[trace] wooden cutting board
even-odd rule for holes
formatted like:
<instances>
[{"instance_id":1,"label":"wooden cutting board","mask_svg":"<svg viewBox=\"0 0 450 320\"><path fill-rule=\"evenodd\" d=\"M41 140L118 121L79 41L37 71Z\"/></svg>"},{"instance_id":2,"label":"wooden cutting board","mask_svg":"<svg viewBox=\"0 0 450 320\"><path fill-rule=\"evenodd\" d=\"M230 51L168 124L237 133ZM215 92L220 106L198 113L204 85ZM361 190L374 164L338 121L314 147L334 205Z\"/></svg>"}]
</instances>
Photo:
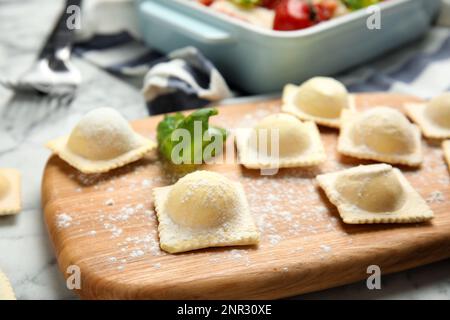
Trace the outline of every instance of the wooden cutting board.
<instances>
[{"instance_id":1,"label":"wooden cutting board","mask_svg":"<svg viewBox=\"0 0 450 320\"><path fill-rule=\"evenodd\" d=\"M89 176L81 174L55 156L51 157L45 169L42 188L42 200L47 227L56 252L60 269L67 278L67 268L71 265L79 266L81 273L81 288L78 292L82 298L93 299L237 299L280 298L345 284L367 278L367 266L379 265L383 274L392 273L450 257L450 178L439 143L424 141L425 162L421 169L401 168L411 183L428 202L435 213L435 218L431 223L404 225L346 225L342 223L334 207L317 187L314 178L319 173L330 172L364 163L371 163L339 156L336 152L337 131L320 127L328 158L323 166L306 169L282 169L277 176L260 176L258 171L247 170L236 164L203 166L202 169L217 171L243 183L253 214L260 228L262 241L259 247L242 247L210 249L175 255L167 254L159 250L157 228L151 195L152 187L169 185L188 172L182 172L158 159L156 152L136 163L107 174ZM220 115L214 118L214 123L228 128L252 126L257 120L271 113L279 111L280 100L220 107ZM406 102L418 101L414 98L400 95L366 94L357 96L357 108L361 110L378 105L387 105L400 108ZM153 117L133 122L134 129L147 136L155 137L155 127L162 117Z\"/></svg>"}]
</instances>

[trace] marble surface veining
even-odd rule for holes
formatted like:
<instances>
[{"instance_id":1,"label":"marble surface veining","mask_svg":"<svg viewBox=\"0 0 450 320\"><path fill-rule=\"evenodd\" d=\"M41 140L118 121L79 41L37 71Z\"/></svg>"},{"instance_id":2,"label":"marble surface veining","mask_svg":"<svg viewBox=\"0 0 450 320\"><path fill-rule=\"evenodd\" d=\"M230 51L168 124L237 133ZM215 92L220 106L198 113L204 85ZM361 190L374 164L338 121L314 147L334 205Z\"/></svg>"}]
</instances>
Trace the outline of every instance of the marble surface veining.
<instances>
[{"instance_id":1,"label":"marble surface veining","mask_svg":"<svg viewBox=\"0 0 450 320\"><path fill-rule=\"evenodd\" d=\"M18 216L0 217L0 268L9 276L18 299L73 299L77 296L66 288L64 279L58 269L53 251L44 225L40 201L40 187L43 169L50 154L43 146L46 141L67 132L85 112L96 107L107 106L117 108L129 119L136 119L146 115L145 105L139 90L80 60L74 61L82 73L84 82L80 88L76 98L71 105L62 106L48 100L24 96L15 96L9 91L0 87L0 167L12 167L21 169L23 185L23 210ZM48 0L0 0L0 75L8 77L20 74L31 64L45 36L51 28L62 1ZM333 289L301 296L295 299L358 298L415 299L450 299L450 259L435 264L383 277L381 290L370 291L366 288L365 281Z\"/></svg>"}]
</instances>

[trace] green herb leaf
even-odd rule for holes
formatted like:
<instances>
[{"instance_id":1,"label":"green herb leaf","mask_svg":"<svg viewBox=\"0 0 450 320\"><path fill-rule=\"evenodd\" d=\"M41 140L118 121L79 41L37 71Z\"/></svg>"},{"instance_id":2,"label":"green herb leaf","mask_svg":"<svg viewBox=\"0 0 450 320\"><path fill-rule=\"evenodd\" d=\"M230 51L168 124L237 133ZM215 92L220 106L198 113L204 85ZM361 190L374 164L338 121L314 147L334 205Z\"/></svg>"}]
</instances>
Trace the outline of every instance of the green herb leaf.
<instances>
[{"instance_id":1,"label":"green herb leaf","mask_svg":"<svg viewBox=\"0 0 450 320\"><path fill-rule=\"evenodd\" d=\"M242 7L249 8L257 6L261 3L261 0L229 0L232 2L237 5L241 6Z\"/></svg>"},{"instance_id":2,"label":"green herb leaf","mask_svg":"<svg viewBox=\"0 0 450 320\"><path fill-rule=\"evenodd\" d=\"M352 10L356 10L364 8L378 3L382 1L379 0L344 0L345 5L350 9Z\"/></svg>"},{"instance_id":3,"label":"green herb leaf","mask_svg":"<svg viewBox=\"0 0 450 320\"><path fill-rule=\"evenodd\" d=\"M173 115L166 115L162 121L158 124L157 129L157 139L160 151L162 155L166 158L170 159L172 148L173 148L171 138L170 140L171 134L176 128L179 122L180 122L185 118L181 113L177 113Z\"/></svg>"},{"instance_id":4,"label":"green herb leaf","mask_svg":"<svg viewBox=\"0 0 450 320\"><path fill-rule=\"evenodd\" d=\"M172 140L172 133L178 129L184 129L188 131L190 135L190 155L183 155L184 149L177 157L188 159L191 164L199 160L202 161L209 160L203 158L203 152L206 146L210 144L212 140L209 138L220 138L225 142L227 134L225 129L209 126L209 117L219 114L216 108L206 108L202 109L199 109L187 116L177 113L173 115L166 115L162 121L158 124L157 131L157 137L160 153L167 159L173 162L172 156L172 152L175 146L181 142ZM195 141L196 138L200 141Z\"/></svg>"}]
</instances>

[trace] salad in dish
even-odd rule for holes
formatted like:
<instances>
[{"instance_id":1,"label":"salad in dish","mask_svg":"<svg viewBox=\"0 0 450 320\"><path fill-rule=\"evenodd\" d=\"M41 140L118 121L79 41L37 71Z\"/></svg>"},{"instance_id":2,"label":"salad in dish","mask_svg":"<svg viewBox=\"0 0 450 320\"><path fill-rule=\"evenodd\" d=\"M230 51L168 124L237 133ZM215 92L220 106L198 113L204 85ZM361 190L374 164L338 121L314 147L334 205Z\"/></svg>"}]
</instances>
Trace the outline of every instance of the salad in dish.
<instances>
[{"instance_id":1,"label":"salad in dish","mask_svg":"<svg viewBox=\"0 0 450 320\"><path fill-rule=\"evenodd\" d=\"M355 10L361 9L388 0L194 0L216 11L264 28L282 31L287 31L298 30L308 28L317 24L349 13Z\"/></svg>"}]
</instances>

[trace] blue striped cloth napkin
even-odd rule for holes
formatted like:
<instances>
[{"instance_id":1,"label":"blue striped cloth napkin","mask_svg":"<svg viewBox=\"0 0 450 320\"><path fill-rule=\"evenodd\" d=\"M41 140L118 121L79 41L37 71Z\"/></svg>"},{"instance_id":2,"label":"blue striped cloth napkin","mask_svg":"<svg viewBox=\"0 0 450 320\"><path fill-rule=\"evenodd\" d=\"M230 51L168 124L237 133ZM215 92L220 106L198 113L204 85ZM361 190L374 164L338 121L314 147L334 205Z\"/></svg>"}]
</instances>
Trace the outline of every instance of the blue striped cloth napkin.
<instances>
[{"instance_id":1,"label":"blue striped cloth napkin","mask_svg":"<svg viewBox=\"0 0 450 320\"><path fill-rule=\"evenodd\" d=\"M162 54L145 46L139 39L132 0L91 0L82 8L84 25L74 49L74 53L127 81L141 82L143 94L146 98L150 115L204 106L211 102L230 97L231 93L225 81L213 64L194 48L190 47L177 50L167 55ZM347 85L350 91L357 92L384 91L405 93L427 98L450 89L450 28L450 0L443 0L442 13L438 23L424 39L364 65L336 76Z\"/></svg>"}]
</instances>

